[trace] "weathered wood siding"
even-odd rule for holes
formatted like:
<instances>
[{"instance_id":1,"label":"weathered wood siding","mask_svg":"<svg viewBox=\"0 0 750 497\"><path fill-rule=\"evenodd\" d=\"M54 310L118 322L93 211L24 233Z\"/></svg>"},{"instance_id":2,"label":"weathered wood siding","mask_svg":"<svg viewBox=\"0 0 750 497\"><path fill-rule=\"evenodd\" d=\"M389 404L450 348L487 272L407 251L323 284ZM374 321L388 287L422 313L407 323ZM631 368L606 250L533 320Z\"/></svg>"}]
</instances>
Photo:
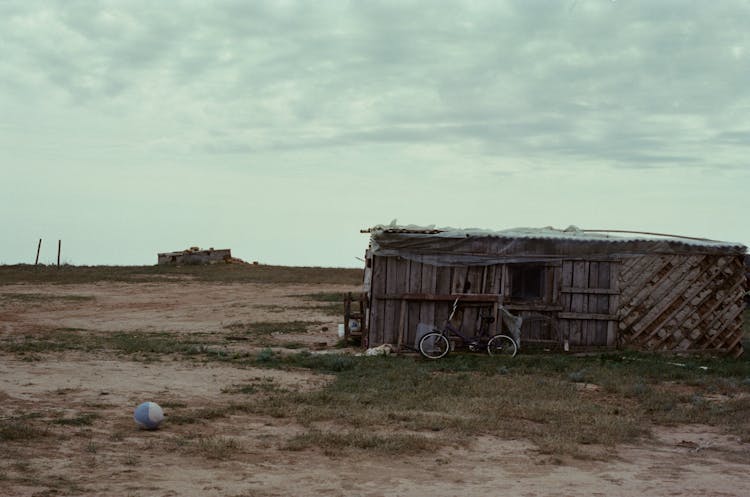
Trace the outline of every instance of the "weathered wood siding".
<instances>
[{"instance_id":1,"label":"weathered wood siding","mask_svg":"<svg viewBox=\"0 0 750 497\"><path fill-rule=\"evenodd\" d=\"M589 261L575 260L564 260L562 264L562 283L560 287L562 310L558 315L561 336L572 346L616 346L616 327L619 289L617 276L620 264L614 260Z\"/></svg>"},{"instance_id":2,"label":"weathered wood siding","mask_svg":"<svg viewBox=\"0 0 750 497\"><path fill-rule=\"evenodd\" d=\"M742 256L690 255L650 255L623 258L618 283L622 290L618 312L619 330L623 345L645 350L720 350L736 356L741 354L743 299L745 279Z\"/></svg>"},{"instance_id":3,"label":"weathered wood siding","mask_svg":"<svg viewBox=\"0 0 750 497\"><path fill-rule=\"evenodd\" d=\"M450 302L408 302L403 311L399 296L408 293L419 293L445 295L463 292L468 280L471 293L501 294L510 311L525 317L540 313L554 320L560 338L573 347L607 347L624 346L644 350L720 350L735 355L741 354L743 300L745 279L743 256L691 255L646 255L592 260L571 259L544 263L543 295L537 300L514 301L510 284L513 263L484 266L436 266L396 257L372 256L368 346L398 342L402 318L404 322L403 344L413 347L419 323L440 327L449 315ZM524 328L524 340L547 340L544 322L529 320L530 327ZM468 306L458 318L465 332L476 328L480 309Z\"/></svg>"},{"instance_id":4,"label":"weathered wood siding","mask_svg":"<svg viewBox=\"0 0 750 497\"><path fill-rule=\"evenodd\" d=\"M402 317L400 295L407 293L419 293L445 295L464 292L468 281L468 293L501 294L507 302L512 302L509 280L509 264L485 266L437 266L392 256L388 257L373 256L370 263L372 267L372 278L369 290L371 304L369 319L369 335L368 346L375 346L384 343L397 343ZM443 302L411 302L405 303L403 344L414 346L419 323L441 328L449 315L451 304ZM544 263L544 294L539 300L509 304L513 312L523 316L534 312L549 311L554 318L559 310L561 267L560 262ZM469 334L478 327L480 313L488 311L476 306L468 306L458 315L463 331ZM540 326L523 331L527 339L546 338L541 335L546 331Z\"/></svg>"}]
</instances>

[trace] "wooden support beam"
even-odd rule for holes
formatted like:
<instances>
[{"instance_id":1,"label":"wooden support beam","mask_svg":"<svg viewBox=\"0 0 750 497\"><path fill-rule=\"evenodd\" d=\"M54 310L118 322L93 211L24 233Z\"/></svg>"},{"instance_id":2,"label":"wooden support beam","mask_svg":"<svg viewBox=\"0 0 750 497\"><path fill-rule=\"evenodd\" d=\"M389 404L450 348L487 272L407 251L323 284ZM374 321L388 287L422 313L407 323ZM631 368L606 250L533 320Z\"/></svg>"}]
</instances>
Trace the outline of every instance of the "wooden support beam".
<instances>
[{"instance_id":1,"label":"wooden support beam","mask_svg":"<svg viewBox=\"0 0 750 497\"><path fill-rule=\"evenodd\" d=\"M588 313L566 312L560 312L557 316L561 319L594 320L616 321L619 317L615 314L606 314Z\"/></svg>"},{"instance_id":2,"label":"wooden support beam","mask_svg":"<svg viewBox=\"0 0 750 497\"><path fill-rule=\"evenodd\" d=\"M589 294L598 295L615 295L620 293L619 290L608 288L602 288L570 287L564 287L560 289L561 293Z\"/></svg>"},{"instance_id":3,"label":"wooden support beam","mask_svg":"<svg viewBox=\"0 0 750 497\"><path fill-rule=\"evenodd\" d=\"M501 295L495 294L442 294L420 293L386 294L375 294L374 298L380 300L396 300L419 301L446 302L452 302L458 297L462 303L482 303L480 302L491 303L502 299Z\"/></svg>"}]
</instances>

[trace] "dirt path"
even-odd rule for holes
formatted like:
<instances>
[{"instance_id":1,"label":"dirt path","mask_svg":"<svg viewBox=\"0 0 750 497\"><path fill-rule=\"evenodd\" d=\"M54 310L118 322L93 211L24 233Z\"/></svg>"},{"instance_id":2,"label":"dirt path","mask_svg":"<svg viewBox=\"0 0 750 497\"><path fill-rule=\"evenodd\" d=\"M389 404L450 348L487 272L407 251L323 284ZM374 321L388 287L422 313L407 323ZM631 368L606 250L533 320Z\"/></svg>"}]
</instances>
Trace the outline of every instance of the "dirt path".
<instances>
[{"instance_id":1,"label":"dirt path","mask_svg":"<svg viewBox=\"0 0 750 497\"><path fill-rule=\"evenodd\" d=\"M84 348L23 354L0 352L0 417L6 420L47 420L53 431L0 444L0 495L205 496L444 496L467 495L574 496L586 495L619 496L667 495L750 496L750 464L747 445L706 426L661 427L647 444L621 447L610 461L562 459L540 453L530 442L477 435L467 446L446 446L436 452L417 456L384 456L356 450L336 455L315 450L290 451L285 442L305 429L289 418L263 415L241 410L213 418L211 410L231 406L234 390L243 385L298 391L318 390L332 378L306 371L284 371L196 361L169 355L154 361ZM24 334L48 334L60 330L85 330L89 333L127 332L224 335L233 323L305 321L314 323L304 332L282 338L304 343L335 342L337 319L301 296L323 292L357 291L347 286L295 285L229 285L189 282L164 284L0 285L0 340L11 341ZM152 432L137 430L131 417L134 406L143 400L159 400L168 416L162 429ZM203 416L205 420L182 422L174 414ZM233 349L252 348L254 344L234 343Z\"/></svg>"}]
</instances>

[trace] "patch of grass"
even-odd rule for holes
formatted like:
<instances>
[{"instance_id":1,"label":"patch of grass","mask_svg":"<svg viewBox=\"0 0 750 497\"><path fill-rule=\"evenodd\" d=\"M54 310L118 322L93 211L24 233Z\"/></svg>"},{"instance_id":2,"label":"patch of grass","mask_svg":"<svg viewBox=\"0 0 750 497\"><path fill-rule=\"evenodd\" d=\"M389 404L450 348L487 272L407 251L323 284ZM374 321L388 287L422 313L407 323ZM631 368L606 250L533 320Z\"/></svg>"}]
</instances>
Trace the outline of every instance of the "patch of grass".
<instances>
[{"instance_id":1,"label":"patch of grass","mask_svg":"<svg viewBox=\"0 0 750 497\"><path fill-rule=\"evenodd\" d=\"M222 393L235 394L237 393L249 395L260 393L277 392L287 391L276 384L272 378L263 378L244 384L236 384L226 388L222 389Z\"/></svg>"},{"instance_id":2,"label":"patch of grass","mask_svg":"<svg viewBox=\"0 0 750 497\"><path fill-rule=\"evenodd\" d=\"M376 453L408 455L434 449L441 445L440 441L416 434L393 433L381 434L359 431L350 431L336 432L313 429L289 439L283 449L295 451L314 448L321 449L325 455L336 456L349 449L357 449L371 451Z\"/></svg>"},{"instance_id":3,"label":"patch of grass","mask_svg":"<svg viewBox=\"0 0 750 497\"><path fill-rule=\"evenodd\" d=\"M257 337L264 336L269 336L275 334L283 334L306 333L308 328L322 323L315 321L304 321L296 320L287 322L263 322L241 323L232 323L223 327L237 333L243 333Z\"/></svg>"},{"instance_id":4,"label":"patch of grass","mask_svg":"<svg viewBox=\"0 0 750 497\"><path fill-rule=\"evenodd\" d=\"M185 411L177 410L177 412L169 414L168 422L179 425L203 423L212 420L227 417L236 413L248 411L248 406L244 404L234 403L224 405L219 405L207 408L193 409Z\"/></svg>"},{"instance_id":5,"label":"patch of grass","mask_svg":"<svg viewBox=\"0 0 750 497\"><path fill-rule=\"evenodd\" d=\"M208 437L206 438L199 438L197 442L196 447L198 454L208 459L226 460L241 450L241 446L237 440L226 437Z\"/></svg>"},{"instance_id":6,"label":"patch of grass","mask_svg":"<svg viewBox=\"0 0 750 497\"><path fill-rule=\"evenodd\" d=\"M272 313L282 313L287 311L288 307L279 305L278 305L257 305L256 308L265 310Z\"/></svg>"},{"instance_id":7,"label":"patch of grass","mask_svg":"<svg viewBox=\"0 0 750 497\"><path fill-rule=\"evenodd\" d=\"M7 352L21 354L30 354L79 349L85 349L85 342L79 330L66 328L44 333L27 334L22 336L9 336L0 342L0 350Z\"/></svg>"},{"instance_id":8,"label":"patch of grass","mask_svg":"<svg viewBox=\"0 0 750 497\"><path fill-rule=\"evenodd\" d=\"M192 355L216 353L209 347L213 342L207 342L205 338L199 335L186 335L182 336L165 333L145 333L141 332L129 333L98 333L70 328L61 328L49 332L32 334L0 340L0 350L23 355L28 354L58 352L72 350L87 352L109 350L126 354L137 354L155 356L174 354Z\"/></svg>"},{"instance_id":9,"label":"patch of grass","mask_svg":"<svg viewBox=\"0 0 750 497\"><path fill-rule=\"evenodd\" d=\"M95 300L93 296L81 295L68 295L37 293L0 293L0 302L18 302L34 304L38 304L56 302L82 302Z\"/></svg>"},{"instance_id":10,"label":"patch of grass","mask_svg":"<svg viewBox=\"0 0 750 497\"><path fill-rule=\"evenodd\" d=\"M28 441L44 437L50 434L49 430L45 427L40 427L35 423L31 421L29 417L17 416L16 417L0 418L0 442Z\"/></svg>"},{"instance_id":11,"label":"patch of grass","mask_svg":"<svg viewBox=\"0 0 750 497\"><path fill-rule=\"evenodd\" d=\"M60 418L53 420L53 423L60 425L67 426L89 426L93 424L94 420L100 418L100 415L93 413L83 413L78 415L71 418Z\"/></svg>"},{"instance_id":12,"label":"patch of grass","mask_svg":"<svg viewBox=\"0 0 750 497\"><path fill-rule=\"evenodd\" d=\"M750 433L750 421L745 414L750 408L750 382L742 383L750 374L750 361L741 359L687 358L684 366L671 365L675 358L644 354L623 354L580 357L565 355L523 356L505 360L473 354L456 354L435 362L409 358L359 357L303 353L274 359L269 366L303 368L335 375L335 380L321 390L310 392L271 392L265 401L246 406L254 412L276 417L289 417L310 429L290 442L287 448L300 449L319 447L332 453L340 448L378 450L375 446L389 447L387 441L378 439L382 430L401 435L423 435L438 431L441 443L460 444L477 434L491 434L503 437L521 437L532 440L544 454L605 457L608 448L648 436L651 427L658 424L701 423L718 426L745 439ZM319 423L337 422L344 418L352 431L332 434L314 427ZM701 392L722 392L733 397L723 402L706 401ZM428 450L422 440L413 446L415 450Z\"/></svg>"},{"instance_id":13,"label":"patch of grass","mask_svg":"<svg viewBox=\"0 0 750 497\"><path fill-rule=\"evenodd\" d=\"M305 348L306 346L305 344L297 342L286 342L278 344L280 347L291 350L296 350Z\"/></svg>"},{"instance_id":14,"label":"patch of grass","mask_svg":"<svg viewBox=\"0 0 750 497\"><path fill-rule=\"evenodd\" d=\"M204 354L210 352L209 345L199 336L177 336L167 333L114 333L103 337L103 348L108 348L128 354L148 354L159 355L182 354L189 355Z\"/></svg>"},{"instance_id":15,"label":"patch of grass","mask_svg":"<svg viewBox=\"0 0 750 497\"><path fill-rule=\"evenodd\" d=\"M242 450L241 444L235 439L227 437L214 436L206 437L200 436L193 439L179 439L174 442L180 451L207 459L216 460L226 460L231 458Z\"/></svg>"}]
</instances>

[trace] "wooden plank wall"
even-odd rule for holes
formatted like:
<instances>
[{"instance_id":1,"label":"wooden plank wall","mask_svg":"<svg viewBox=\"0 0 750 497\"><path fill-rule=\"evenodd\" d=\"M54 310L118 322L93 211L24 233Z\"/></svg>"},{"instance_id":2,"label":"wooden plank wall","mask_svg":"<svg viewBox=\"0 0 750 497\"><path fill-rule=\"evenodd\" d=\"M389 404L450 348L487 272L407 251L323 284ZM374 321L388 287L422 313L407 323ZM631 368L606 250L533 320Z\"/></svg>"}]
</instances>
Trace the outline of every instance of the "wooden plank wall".
<instances>
[{"instance_id":1,"label":"wooden plank wall","mask_svg":"<svg viewBox=\"0 0 750 497\"><path fill-rule=\"evenodd\" d=\"M647 350L721 350L736 355L741 354L744 272L743 256L689 255L651 255L627 257L616 260L566 260L548 265L545 274L545 293L542 303L515 306L513 312L525 316L541 311L556 319L560 335L575 347L626 346ZM461 294L467 279L471 285L470 293L499 293L510 303L509 265L465 267L435 266L393 257L373 256L368 346L398 342L401 314L400 301L383 297L410 293ZM413 347L419 322L440 327L450 312L450 303L414 302L409 304L405 316L405 344ZM467 309L460 318L465 330L474 329L478 316L478 309ZM527 338L543 338L540 330L523 330Z\"/></svg>"},{"instance_id":2,"label":"wooden plank wall","mask_svg":"<svg viewBox=\"0 0 750 497\"><path fill-rule=\"evenodd\" d=\"M498 266L484 267L480 266L468 267L435 266L395 257L382 257L374 256L371 261L372 269L372 281L370 291L371 300L369 320L369 334L367 346L374 346L384 343L397 343L401 316L401 301L395 298L385 298L407 293L430 293L446 295L453 293L462 293L468 280L470 287L469 293L498 293L501 289L502 268ZM417 326L420 322L440 328L449 315L451 308L451 303L433 302L409 302L404 316L405 330L404 344L413 346L416 339ZM458 316L459 320L453 324L463 326L465 331L474 329L479 317L480 310L476 308L467 308Z\"/></svg>"},{"instance_id":3,"label":"wooden plank wall","mask_svg":"<svg viewBox=\"0 0 750 497\"><path fill-rule=\"evenodd\" d=\"M558 326L562 337L572 346L587 347L616 346L616 326L619 288L617 278L619 263L613 260L565 260L562 264L562 282L560 290L562 310L560 314Z\"/></svg>"},{"instance_id":4,"label":"wooden plank wall","mask_svg":"<svg viewBox=\"0 0 750 497\"><path fill-rule=\"evenodd\" d=\"M623 259L619 282L622 289L619 313L619 329L624 345L647 350L718 350L736 357L742 353L742 328L744 273L742 256L694 255L654 255L627 258Z\"/></svg>"},{"instance_id":5,"label":"wooden plank wall","mask_svg":"<svg viewBox=\"0 0 750 497\"><path fill-rule=\"evenodd\" d=\"M401 301L394 297L406 293L431 293L443 295L454 293L463 293L468 281L469 293L503 294L506 300L510 300L509 272L508 265L476 266L435 266L399 258L374 256L371 262L372 268L371 301L369 321L369 335L368 346L375 346L384 343L398 343L401 315ZM439 302L409 302L404 316L405 330L404 344L414 346L418 324L423 323L440 328L449 315L452 304ZM513 312L524 316L543 309L545 304L554 304L553 316L560 310L557 300L560 295L561 267L560 263L551 263L546 266L545 279L545 294L542 301L527 305L515 305ZM454 325L461 325L464 332L478 329L480 314L486 314L490 310L476 307L466 307L457 315ZM538 326L539 330L524 330L528 338L547 338L534 335L543 333L543 327Z\"/></svg>"}]
</instances>

